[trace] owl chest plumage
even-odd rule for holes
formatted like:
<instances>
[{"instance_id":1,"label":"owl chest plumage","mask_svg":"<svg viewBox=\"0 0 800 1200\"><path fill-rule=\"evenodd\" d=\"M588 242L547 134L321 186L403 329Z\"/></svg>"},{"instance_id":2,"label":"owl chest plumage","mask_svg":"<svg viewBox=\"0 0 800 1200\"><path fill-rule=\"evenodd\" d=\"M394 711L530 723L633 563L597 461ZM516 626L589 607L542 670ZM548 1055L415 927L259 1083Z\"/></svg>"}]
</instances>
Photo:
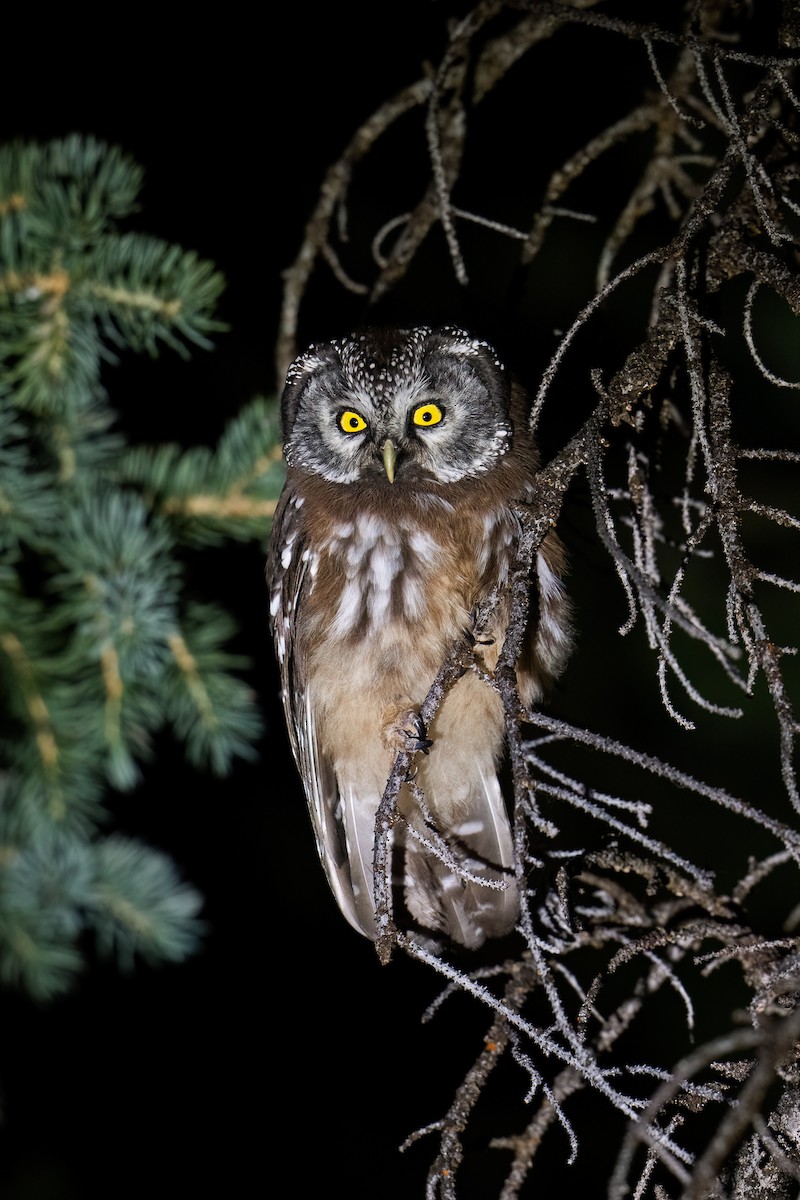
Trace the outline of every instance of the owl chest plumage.
<instances>
[{"instance_id":1,"label":"owl chest plumage","mask_svg":"<svg viewBox=\"0 0 800 1200\"><path fill-rule=\"evenodd\" d=\"M308 641L326 655L337 645L346 654L357 656L377 676L407 673L412 645L419 675L420 659L434 673L455 638L470 628L474 609L494 585L507 577L514 538L513 522L506 510L462 514L437 496L416 497L387 517L367 508L328 523L326 535L315 544L312 582L305 600L304 624ZM309 661L312 671L315 654L312 649Z\"/></svg>"}]
</instances>

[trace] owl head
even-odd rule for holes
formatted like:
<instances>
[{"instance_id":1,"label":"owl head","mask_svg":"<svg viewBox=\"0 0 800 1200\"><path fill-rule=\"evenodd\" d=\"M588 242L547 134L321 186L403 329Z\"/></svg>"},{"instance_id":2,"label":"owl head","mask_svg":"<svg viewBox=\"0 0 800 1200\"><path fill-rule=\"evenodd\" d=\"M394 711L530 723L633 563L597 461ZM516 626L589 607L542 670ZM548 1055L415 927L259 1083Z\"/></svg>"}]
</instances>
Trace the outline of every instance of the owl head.
<instances>
[{"instance_id":1,"label":"owl head","mask_svg":"<svg viewBox=\"0 0 800 1200\"><path fill-rule=\"evenodd\" d=\"M286 463L340 484L371 481L387 487L417 485L422 482L451 483L480 476L496 465L511 448L510 381L492 346L457 327L447 326L435 330L427 327L387 331L372 329L311 347L290 365L282 402Z\"/></svg>"}]
</instances>

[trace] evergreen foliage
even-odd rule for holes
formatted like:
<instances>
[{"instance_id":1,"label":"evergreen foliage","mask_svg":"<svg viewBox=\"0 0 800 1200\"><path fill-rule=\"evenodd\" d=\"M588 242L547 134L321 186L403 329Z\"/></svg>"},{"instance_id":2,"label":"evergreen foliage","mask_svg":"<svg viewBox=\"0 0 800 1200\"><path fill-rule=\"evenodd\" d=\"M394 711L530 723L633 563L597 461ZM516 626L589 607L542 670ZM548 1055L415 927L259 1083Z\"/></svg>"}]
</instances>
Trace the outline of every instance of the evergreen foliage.
<instances>
[{"instance_id":1,"label":"evergreen foliage","mask_svg":"<svg viewBox=\"0 0 800 1200\"><path fill-rule=\"evenodd\" d=\"M255 697L241 673L248 663L227 649L236 624L223 608L190 595L186 568L196 547L263 536L283 479L274 406L257 399L234 420L215 448L129 447L104 389L119 352L207 349L220 325L213 314L224 280L211 264L182 249L124 227L136 209L143 173L125 154L89 137L74 136L44 145L18 143L0 148L0 977L42 1000L69 988L83 964L88 930L99 950L127 968L135 959L180 960L198 946L201 898L163 854L122 836L101 834L112 790L133 788L161 730L179 740L192 767L225 775L236 757L252 756L261 725Z\"/></svg>"}]
</instances>

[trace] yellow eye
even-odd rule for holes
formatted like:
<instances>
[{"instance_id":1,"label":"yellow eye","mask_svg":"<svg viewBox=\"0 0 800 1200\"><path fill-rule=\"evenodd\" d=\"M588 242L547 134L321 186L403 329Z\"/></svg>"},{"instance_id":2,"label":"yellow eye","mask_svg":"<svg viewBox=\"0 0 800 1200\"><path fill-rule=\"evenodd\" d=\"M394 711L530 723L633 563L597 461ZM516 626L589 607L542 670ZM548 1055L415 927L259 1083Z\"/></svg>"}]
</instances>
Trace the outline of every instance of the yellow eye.
<instances>
[{"instance_id":1,"label":"yellow eye","mask_svg":"<svg viewBox=\"0 0 800 1200\"><path fill-rule=\"evenodd\" d=\"M444 414L443 410L435 403L426 403L415 409L412 418L414 425L420 427L430 427L438 424L443 420Z\"/></svg>"},{"instance_id":2,"label":"yellow eye","mask_svg":"<svg viewBox=\"0 0 800 1200\"><path fill-rule=\"evenodd\" d=\"M367 423L361 415L353 410L344 410L339 416L338 420L340 428L346 433L359 433L363 431L367 428Z\"/></svg>"}]
</instances>

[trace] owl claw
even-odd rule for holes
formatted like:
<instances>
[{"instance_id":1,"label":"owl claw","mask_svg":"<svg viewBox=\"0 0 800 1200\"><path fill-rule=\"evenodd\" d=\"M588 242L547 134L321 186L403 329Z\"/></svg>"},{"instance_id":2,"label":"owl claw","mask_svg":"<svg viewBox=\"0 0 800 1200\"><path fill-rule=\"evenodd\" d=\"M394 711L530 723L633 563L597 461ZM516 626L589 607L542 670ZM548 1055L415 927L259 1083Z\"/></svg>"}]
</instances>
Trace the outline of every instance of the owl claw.
<instances>
[{"instance_id":1,"label":"owl claw","mask_svg":"<svg viewBox=\"0 0 800 1200\"><path fill-rule=\"evenodd\" d=\"M470 647L494 645L495 638L485 638L477 637L475 633L475 624L477 620L477 609L473 609L471 615L472 623L471 627L462 629L462 634Z\"/></svg>"},{"instance_id":2,"label":"owl claw","mask_svg":"<svg viewBox=\"0 0 800 1200\"><path fill-rule=\"evenodd\" d=\"M426 736L425 726L419 713L412 709L407 709L396 713L392 719L385 724L384 731L384 740L391 749L413 754L420 751L427 755L433 743Z\"/></svg>"},{"instance_id":3,"label":"owl claw","mask_svg":"<svg viewBox=\"0 0 800 1200\"><path fill-rule=\"evenodd\" d=\"M463 629L462 633L467 645L471 649L478 647L485 647L494 645L495 638L480 638L476 637L473 631L469 629Z\"/></svg>"}]
</instances>

